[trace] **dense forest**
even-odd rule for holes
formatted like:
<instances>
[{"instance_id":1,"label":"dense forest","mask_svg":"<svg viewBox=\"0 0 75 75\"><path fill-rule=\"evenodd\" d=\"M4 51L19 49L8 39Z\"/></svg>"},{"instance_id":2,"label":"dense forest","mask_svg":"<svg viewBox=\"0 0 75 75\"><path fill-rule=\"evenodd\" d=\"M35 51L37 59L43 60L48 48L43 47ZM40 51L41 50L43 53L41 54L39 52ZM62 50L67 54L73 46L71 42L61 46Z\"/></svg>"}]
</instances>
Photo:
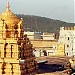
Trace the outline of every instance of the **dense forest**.
<instances>
[{"instance_id":1,"label":"dense forest","mask_svg":"<svg viewBox=\"0 0 75 75\"><path fill-rule=\"evenodd\" d=\"M61 27L65 26L69 27L70 26L74 26L75 24L73 23L69 23L58 20L51 19L43 17L30 15L25 15L21 14L23 15L19 14L18 15L19 18L23 18L24 22L24 27L25 31L33 31L46 32L58 32L60 28Z\"/></svg>"}]
</instances>

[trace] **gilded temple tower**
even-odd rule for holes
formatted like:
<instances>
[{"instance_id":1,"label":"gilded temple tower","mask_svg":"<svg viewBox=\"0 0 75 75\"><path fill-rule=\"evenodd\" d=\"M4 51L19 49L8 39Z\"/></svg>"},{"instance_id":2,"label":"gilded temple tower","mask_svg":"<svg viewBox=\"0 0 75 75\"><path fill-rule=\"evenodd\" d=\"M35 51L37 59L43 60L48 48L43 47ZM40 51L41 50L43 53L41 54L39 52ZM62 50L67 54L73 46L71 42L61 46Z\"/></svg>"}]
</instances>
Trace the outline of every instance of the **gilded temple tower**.
<instances>
[{"instance_id":1,"label":"gilded temple tower","mask_svg":"<svg viewBox=\"0 0 75 75\"><path fill-rule=\"evenodd\" d=\"M33 74L36 68L36 64L34 55L33 54L33 50L32 45L29 39L28 37L27 39L27 35L23 35L24 30L23 27L23 21L22 17L20 20L13 12L11 12L9 3L7 3L6 10L6 11L1 14L0 17L0 75L31 75L29 74L35 75Z\"/></svg>"}]
</instances>

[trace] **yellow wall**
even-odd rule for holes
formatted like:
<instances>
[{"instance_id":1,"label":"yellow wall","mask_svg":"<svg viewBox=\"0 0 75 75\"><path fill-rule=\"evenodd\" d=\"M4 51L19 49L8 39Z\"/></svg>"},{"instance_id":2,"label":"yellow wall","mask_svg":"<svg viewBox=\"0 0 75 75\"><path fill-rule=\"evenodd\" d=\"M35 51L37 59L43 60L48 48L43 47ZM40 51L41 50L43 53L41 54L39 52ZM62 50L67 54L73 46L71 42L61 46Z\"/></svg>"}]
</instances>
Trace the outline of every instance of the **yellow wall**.
<instances>
[{"instance_id":1,"label":"yellow wall","mask_svg":"<svg viewBox=\"0 0 75 75\"><path fill-rule=\"evenodd\" d=\"M57 43L59 42L55 41L43 40L30 40L33 45L33 47L48 47L57 46Z\"/></svg>"},{"instance_id":2,"label":"yellow wall","mask_svg":"<svg viewBox=\"0 0 75 75\"><path fill-rule=\"evenodd\" d=\"M57 46L57 55L62 56L66 55L65 54L65 45L64 44L60 44L60 42Z\"/></svg>"},{"instance_id":3,"label":"yellow wall","mask_svg":"<svg viewBox=\"0 0 75 75\"><path fill-rule=\"evenodd\" d=\"M52 49L53 51L55 49L55 54L53 54L53 55L60 56L64 56L65 55L65 51L64 48L65 50L64 44L61 44L57 42L59 41L55 41L45 40L30 40L33 45L34 48L38 50L39 49L43 49L47 51L48 53L50 49L50 53ZM51 48L51 47L55 47L55 48ZM48 54L49 56L50 56L50 54ZM51 57L52 55L51 53Z\"/></svg>"}]
</instances>

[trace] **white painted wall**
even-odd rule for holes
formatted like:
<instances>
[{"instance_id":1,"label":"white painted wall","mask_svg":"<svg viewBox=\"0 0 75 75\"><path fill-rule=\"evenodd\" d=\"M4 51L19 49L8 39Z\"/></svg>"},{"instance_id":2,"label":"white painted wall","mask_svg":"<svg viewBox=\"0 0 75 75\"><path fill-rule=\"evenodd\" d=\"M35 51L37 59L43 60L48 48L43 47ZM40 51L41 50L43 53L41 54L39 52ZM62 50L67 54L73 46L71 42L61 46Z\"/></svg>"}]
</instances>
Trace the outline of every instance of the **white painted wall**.
<instances>
[{"instance_id":1,"label":"white painted wall","mask_svg":"<svg viewBox=\"0 0 75 75\"><path fill-rule=\"evenodd\" d=\"M37 39L41 39L41 32L24 32L24 35L27 34L27 37L31 40Z\"/></svg>"},{"instance_id":2,"label":"white painted wall","mask_svg":"<svg viewBox=\"0 0 75 75\"><path fill-rule=\"evenodd\" d=\"M75 33L74 32L75 30L71 29L66 29L65 31L64 27L61 27L60 30L59 42L65 44L65 52L66 56L73 56L74 54L74 45L75 43L73 43L74 39L75 34L74 36Z\"/></svg>"},{"instance_id":3,"label":"white painted wall","mask_svg":"<svg viewBox=\"0 0 75 75\"><path fill-rule=\"evenodd\" d=\"M55 40L55 34L53 33L43 33L42 38L43 36L43 40Z\"/></svg>"}]
</instances>

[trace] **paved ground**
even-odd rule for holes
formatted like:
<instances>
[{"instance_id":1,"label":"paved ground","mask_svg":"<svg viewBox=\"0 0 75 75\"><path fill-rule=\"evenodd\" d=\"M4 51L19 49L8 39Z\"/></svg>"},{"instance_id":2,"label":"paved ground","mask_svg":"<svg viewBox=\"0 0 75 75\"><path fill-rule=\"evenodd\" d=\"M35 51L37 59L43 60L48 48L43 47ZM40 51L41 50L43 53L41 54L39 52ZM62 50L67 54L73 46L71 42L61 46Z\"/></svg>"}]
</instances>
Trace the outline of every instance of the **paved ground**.
<instances>
[{"instance_id":1,"label":"paved ground","mask_svg":"<svg viewBox=\"0 0 75 75\"><path fill-rule=\"evenodd\" d=\"M54 72L56 73L49 73L39 74L35 74L38 75L70 75L66 73Z\"/></svg>"},{"instance_id":2,"label":"paved ground","mask_svg":"<svg viewBox=\"0 0 75 75\"><path fill-rule=\"evenodd\" d=\"M52 56L49 57L45 56L46 57L42 57L36 58L36 60L38 63L43 60L47 60L48 62L48 64L66 64L69 60L71 57L67 57L63 56L65 57Z\"/></svg>"},{"instance_id":3,"label":"paved ground","mask_svg":"<svg viewBox=\"0 0 75 75\"><path fill-rule=\"evenodd\" d=\"M38 74L35 75L71 75L66 73L68 73L67 69L66 71L63 65L67 65L66 64L69 60L70 57L59 57L53 56L55 57L46 57L36 58L36 60L39 64L37 65L39 65L38 70ZM47 60L49 62L45 63L39 63L40 61L44 61L42 60Z\"/></svg>"},{"instance_id":4,"label":"paved ground","mask_svg":"<svg viewBox=\"0 0 75 75\"><path fill-rule=\"evenodd\" d=\"M51 72L46 73L48 72L42 72L44 73L40 72L35 75L72 75L68 72L70 72L70 70L63 70L65 71L61 71Z\"/></svg>"}]
</instances>

